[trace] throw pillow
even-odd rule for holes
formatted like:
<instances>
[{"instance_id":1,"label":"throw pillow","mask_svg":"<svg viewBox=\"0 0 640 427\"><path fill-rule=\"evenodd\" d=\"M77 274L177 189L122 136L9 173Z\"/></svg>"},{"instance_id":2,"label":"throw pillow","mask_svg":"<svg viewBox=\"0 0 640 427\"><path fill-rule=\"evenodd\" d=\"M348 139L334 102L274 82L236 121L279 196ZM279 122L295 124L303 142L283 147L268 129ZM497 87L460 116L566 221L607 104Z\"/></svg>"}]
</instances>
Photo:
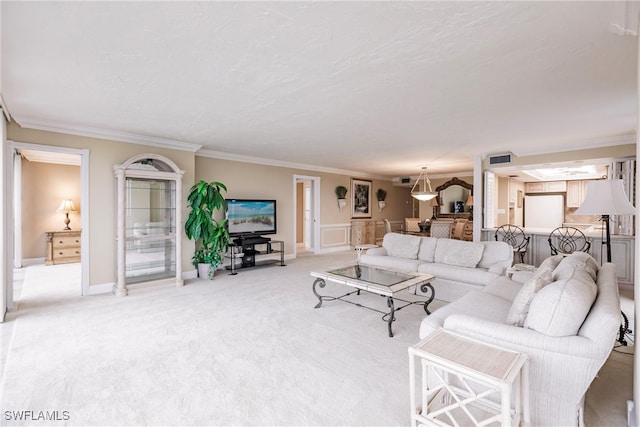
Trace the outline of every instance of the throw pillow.
<instances>
[{"instance_id":1,"label":"throw pillow","mask_svg":"<svg viewBox=\"0 0 640 427\"><path fill-rule=\"evenodd\" d=\"M383 239L383 247L386 249L388 256L410 259L417 259L417 256L421 238L417 236L395 233L386 233Z\"/></svg>"},{"instance_id":2,"label":"throw pillow","mask_svg":"<svg viewBox=\"0 0 640 427\"><path fill-rule=\"evenodd\" d=\"M443 238L437 240L435 258L435 262L440 263L457 266L473 268L476 267L482 256L484 248L484 244Z\"/></svg>"},{"instance_id":3,"label":"throw pillow","mask_svg":"<svg viewBox=\"0 0 640 427\"><path fill-rule=\"evenodd\" d=\"M596 279L598 270L598 264L592 256L584 252L575 252L563 258L553 273L555 279L563 279L569 277L572 273L574 269L578 269L586 271L594 281Z\"/></svg>"},{"instance_id":4,"label":"throw pillow","mask_svg":"<svg viewBox=\"0 0 640 427\"><path fill-rule=\"evenodd\" d=\"M556 281L542 288L531 302L524 326L550 336L572 336L577 334L588 313L597 295L597 287L594 281L590 280L590 276L579 270L573 270L578 273L569 278Z\"/></svg>"},{"instance_id":5,"label":"throw pillow","mask_svg":"<svg viewBox=\"0 0 640 427\"><path fill-rule=\"evenodd\" d=\"M507 316L506 323L520 327L524 325L529 309L531 302L537 293L545 286L549 284L553 281L551 271L551 269L540 269L527 281L526 281L514 299Z\"/></svg>"}]
</instances>

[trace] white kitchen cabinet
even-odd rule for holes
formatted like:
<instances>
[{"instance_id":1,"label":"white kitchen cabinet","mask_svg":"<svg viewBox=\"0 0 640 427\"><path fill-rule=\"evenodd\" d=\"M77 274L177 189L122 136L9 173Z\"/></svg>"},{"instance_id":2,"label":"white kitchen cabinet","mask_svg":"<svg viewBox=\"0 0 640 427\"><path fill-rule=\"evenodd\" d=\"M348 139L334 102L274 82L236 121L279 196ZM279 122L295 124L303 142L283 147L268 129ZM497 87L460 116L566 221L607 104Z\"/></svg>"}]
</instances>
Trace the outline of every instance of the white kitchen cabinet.
<instances>
[{"instance_id":1,"label":"white kitchen cabinet","mask_svg":"<svg viewBox=\"0 0 640 427\"><path fill-rule=\"evenodd\" d=\"M529 182L525 183L525 193L535 193L558 192L563 192L567 191L567 181L546 181L542 182Z\"/></svg>"},{"instance_id":2,"label":"white kitchen cabinet","mask_svg":"<svg viewBox=\"0 0 640 427\"><path fill-rule=\"evenodd\" d=\"M589 180L576 180L572 181L567 181L566 194L566 203L567 207L580 207L584 199Z\"/></svg>"}]
</instances>

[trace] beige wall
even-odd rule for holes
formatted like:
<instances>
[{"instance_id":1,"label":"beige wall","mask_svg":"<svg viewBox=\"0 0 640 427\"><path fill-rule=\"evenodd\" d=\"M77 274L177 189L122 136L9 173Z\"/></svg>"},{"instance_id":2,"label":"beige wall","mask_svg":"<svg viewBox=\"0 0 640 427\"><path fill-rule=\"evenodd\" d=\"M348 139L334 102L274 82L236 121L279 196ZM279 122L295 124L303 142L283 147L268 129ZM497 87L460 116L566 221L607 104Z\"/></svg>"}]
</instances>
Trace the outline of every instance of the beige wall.
<instances>
[{"instance_id":1,"label":"beige wall","mask_svg":"<svg viewBox=\"0 0 640 427\"><path fill-rule=\"evenodd\" d=\"M45 232L50 231L62 231L65 227L64 220L65 214L56 211L63 199L70 198L78 212L69 214L70 222L69 226L73 230L81 230L81 220L80 203L81 199L80 182L80 166L50 164L39 162L32 162L22 158L22 199L21 203L22 215L22 258L26 259L35 258L44 258L46 253L45 248L46 244Z\"/></svg>"},{"instance_id":2,"label":"beige wall","mask_svg":"<svg viewBox=\"0 0 640 427\"><path fill-rule=\"evenodd\" d=\"M90 264L89 281L90 285L98 285L116 282L115 240L116 209L115 200L115 180L112 166L122 163L134 155L149 152L160 154L174 161L185 173L183 180L183 218L187 215L186 202L186 194L194 181L194 153L168 149L51 132L23 129L14 122L9 125L7 132L7 139L20 142L89 150L89 252ZM193 254L194 243L183 237L183 269L188 270L193 268L190 261Z\"/></svg>"},{"instance_id":3,"label":"beige wall","mask_svg":"<svg viewBox=\"0 0 640 427\"><path fill-rule=\"evenodd\" d=\"M255 164L196 156L195 164L196 180L217 181L223 182L228 188L227 198L268 198L277 200L277 208L278 234L273 238L285 241L285 253L293 252L292 246L295 241L294 230L294 207L293 203L294 187L294 175L320 178L320 226L339 225L348 225L352 219L350 205L339 211L335 190L335 186L342 185L348 188L347 199L351 197L351 180L349 176L291 168ZM384 218L394 221L400 221L410 214L412 203L408 188L393 187L390 181L372 180L372 219L380 221ZM379 187L387 190L386 208L382 212L378 212L375 192ZM321 247L331 246L334 242L321 239Z\"/></svg>"}]
</instances>

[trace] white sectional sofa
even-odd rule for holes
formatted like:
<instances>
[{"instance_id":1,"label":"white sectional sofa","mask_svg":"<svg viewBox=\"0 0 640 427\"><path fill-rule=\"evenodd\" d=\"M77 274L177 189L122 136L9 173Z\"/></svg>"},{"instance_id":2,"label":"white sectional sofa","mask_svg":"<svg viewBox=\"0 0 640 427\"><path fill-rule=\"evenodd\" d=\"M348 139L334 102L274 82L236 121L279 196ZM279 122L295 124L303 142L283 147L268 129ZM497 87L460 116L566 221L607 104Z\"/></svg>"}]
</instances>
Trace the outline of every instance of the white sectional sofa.
<instances>
[{"instance_id":1,"label":"white sectional sofa","mask_svg":"<svg viewBox=\"0 0 640 427\"><path fill-rule=\"evenodd\" d=\"M413 235L396 233L386 233L381 247L369 249L360 259L361 263L404 271L414 271L432 274L436 277L431 283L435 289L435 298L446 301L453 301L474 290L480 290L505 274L506 269L512 265L513 257L512 247L504 242L488 241L479 243L442 238L422 237Z\"/></svg>"},{"instance_id":2,"label":"white sectional sofa","mask_svg":"<svg viewBox=\"0 0 640 427\"><path fill-rule=\"evenodd\" d=\"M529 354L530 362L530 386L531 426L565 426L582 425L583 406L585 393L612 350L621 319L615 264L607 263L600 267L590 255L581 252L565 257L559 256L547 258L535 272L521 273L512 280L504 276L497 278L481 290L471 291L458 300L434 311L421 322L420 337L424 338L440 327L478 340Z\"/></svg>"}]
</instances>

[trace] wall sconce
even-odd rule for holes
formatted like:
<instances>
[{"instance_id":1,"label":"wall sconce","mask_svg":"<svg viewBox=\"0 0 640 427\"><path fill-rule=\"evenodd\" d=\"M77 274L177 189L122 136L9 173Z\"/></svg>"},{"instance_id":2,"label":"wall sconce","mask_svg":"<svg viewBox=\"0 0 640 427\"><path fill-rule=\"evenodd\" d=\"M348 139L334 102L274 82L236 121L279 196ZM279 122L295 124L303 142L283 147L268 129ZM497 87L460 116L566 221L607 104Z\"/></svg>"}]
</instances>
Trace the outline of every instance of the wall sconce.
<instances>
[{"instance_id":1,"label":"wall sconce","mask_svg":"<svg viewBox=\"0 0 640 427\"><path fill-rule=\"evenodd\" d=\"M338 199L338 204L340 212L346 205L346 200L347 188L343 186L338 186L335 188L335 192Z\"/></svg>"},{"instance_id":2,"label":"wall sconce","mask_svg":"<svg viewBox=\"0 0 640 427\"><path fill-rule=\"evenodd\" d=\"M57 212L64 212L65 214L65 227L63 230L67 231L72 229L68 226L70 222L69 213L75 213L76 211L73 203L71 199L64 199L61 204L57 210Z\"/></svg>"},{"instance_id":3,"label":"wall sconce","mask_svg":"<svg viewBox=\"0 0 640 427\"><path fill-rule=\"evenodd\" d=\"M376 195L378 202L378 209L380 213L385 206L386 208L386 204L385 200L387 195L387 191L381 188L379 188L376 193Z\"/></svg>"}]
</instances>

